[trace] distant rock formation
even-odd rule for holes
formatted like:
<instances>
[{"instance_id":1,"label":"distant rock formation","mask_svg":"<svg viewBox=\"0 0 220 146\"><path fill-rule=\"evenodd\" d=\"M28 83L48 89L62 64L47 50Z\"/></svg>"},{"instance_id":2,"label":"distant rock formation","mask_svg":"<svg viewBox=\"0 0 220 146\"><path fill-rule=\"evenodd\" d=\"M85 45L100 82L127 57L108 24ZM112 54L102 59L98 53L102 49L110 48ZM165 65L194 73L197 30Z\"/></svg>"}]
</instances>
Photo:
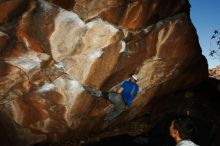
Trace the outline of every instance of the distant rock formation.
<instances>
[{"instance_id":1,"label":"distant rock formation","mask_svg":"<svg viewBox=\"0 0 220 146\"><path fill-rule=\"evenodd\" d=\"M209 76L218 80L220 80L220 65L216 66L215 68L209 69Z\"/></svg>"},{"instance_id":2,"label":"distant rock formation","mask_svg":"<svg viewBox=\"0 0 220 146\"><path fill-rule=\"evenodd\" d=\"M109 125L126 122L149 111L148 104L153 98L195 85L208 78L208 74L206 58L202 55L195 28L191 22L189 15L189 4L187 0L172 0L166 1L160 0L156 1L150 0L133 1L117 0L67 0L61 1L49 0L55 4L41 0L2 0L0 4L0 95L0 126L3 132L1 145L26 146L45 140L50 141L58 141L68 130L77 140L92 135L97 135ZM131 72L137 72L140 76L139 85L141 90L130 108L114 121L108 122L102 120L106 113L102 111L109 103L108 101L100 100L85 93L82 85L89 85L95 88L107 90L126 79ZM73 11L68 11L58 6L66 8Z\"/></svg>"}]
</instances>

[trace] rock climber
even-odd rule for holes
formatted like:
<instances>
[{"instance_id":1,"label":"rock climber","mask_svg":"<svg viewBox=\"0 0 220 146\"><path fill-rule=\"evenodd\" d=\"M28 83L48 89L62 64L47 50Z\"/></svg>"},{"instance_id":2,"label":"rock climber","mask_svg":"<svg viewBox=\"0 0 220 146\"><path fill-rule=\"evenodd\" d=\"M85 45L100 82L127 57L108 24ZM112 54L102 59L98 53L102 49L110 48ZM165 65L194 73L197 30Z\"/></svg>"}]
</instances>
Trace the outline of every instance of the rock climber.
<instances>
[{"instance_id":1,"label":"rock climber","mask_svg":"<svg viewBox=\"0 0 220 146\"><path fill-rule=\"evenodd\" d=\"M97 90L92 88L88 86L84 86L85 90L90 94L97 97L101 97L109 100L114 106L114 111L106 115L105 120L111 120L113 119L122 113L126 108L126 107L130 107L139 90L137 83L139 76L136 74L131 74L129 80L127 81L121 82L123 83L119 86L110 90L109 92Z\"/></svg>"}]
</instances>

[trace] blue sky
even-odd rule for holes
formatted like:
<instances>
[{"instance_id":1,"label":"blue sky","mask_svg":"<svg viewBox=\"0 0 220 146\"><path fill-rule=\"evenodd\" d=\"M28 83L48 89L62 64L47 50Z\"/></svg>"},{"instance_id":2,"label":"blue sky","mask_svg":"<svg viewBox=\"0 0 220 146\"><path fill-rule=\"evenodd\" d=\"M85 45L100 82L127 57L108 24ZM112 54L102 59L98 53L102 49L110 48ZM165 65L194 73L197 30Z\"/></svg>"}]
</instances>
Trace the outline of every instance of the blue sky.
<instances>
[{"instance_id":1,"label":"blue sky","mask_svg":"<svg viewBox=\"0 0 220 146\"><path fill-rule=\"evenodd\" d=\"M207 60L208 60L209 68L212 68L219 64L220 64L220 58L214 58L209 56L210 48L216 47L216 48L218 47L214 45L217 43L213 41L212 40L210 44L210 39L215 29L219 30L220 33L220 0L189 0L189 1L191 5L191 9L190 16L191 14L191 19L193 23L196 28L203 54L206 56Z\"/></svg>"}]
</instances>

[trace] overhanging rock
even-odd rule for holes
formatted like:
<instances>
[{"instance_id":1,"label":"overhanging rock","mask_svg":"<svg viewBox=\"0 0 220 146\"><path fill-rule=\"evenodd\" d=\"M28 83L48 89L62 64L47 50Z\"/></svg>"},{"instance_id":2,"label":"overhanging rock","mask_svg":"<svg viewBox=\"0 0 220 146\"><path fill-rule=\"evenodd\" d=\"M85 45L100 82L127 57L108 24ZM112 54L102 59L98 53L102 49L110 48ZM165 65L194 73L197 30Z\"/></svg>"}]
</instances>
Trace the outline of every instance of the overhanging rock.
<instances>
[{"instance_id":1,"label":"overhanging rock","mask_svg":"<svg viewBox=\"0 0 220 146\"><path fill-rule=\"evenodd\" d=\"M68 130L72 131L72 135L78 139L99 133L113 123L123 123L148 111L148 104L154 97L163 95L197 84L206 79L208 75L206 59L202 55L196 32L188 15L189 6L187 2L179 1L172 4L173 0L170 0L169 7L164 7L162 1L148 3L147 1L127 3L123 1L92 0L87 4L80 0L74 2L74 12L63 9L58 6L43 0L18 0L16 5L10 1L0 2L0 8L6 9L5 13L0 14L0 92L1 121L0 126L5 128L5 143L12 143L13 146L30 145L44 140L55 141L60 139ZM106 113L102 110L110 103L91 96L84 92L83 85L89 85L95 88L107 90L113 86L128 78L128 73L137 72L140 76L139 84L140 90L131 108L126 111L114 121L108 122L102 120ZM116 13L123 8L123 13ZM15 141L10 140L13 134ZM3 126L6 121L8 126ZM80 9L79 5L86 9Z\"/></svg>"}]
</instances>

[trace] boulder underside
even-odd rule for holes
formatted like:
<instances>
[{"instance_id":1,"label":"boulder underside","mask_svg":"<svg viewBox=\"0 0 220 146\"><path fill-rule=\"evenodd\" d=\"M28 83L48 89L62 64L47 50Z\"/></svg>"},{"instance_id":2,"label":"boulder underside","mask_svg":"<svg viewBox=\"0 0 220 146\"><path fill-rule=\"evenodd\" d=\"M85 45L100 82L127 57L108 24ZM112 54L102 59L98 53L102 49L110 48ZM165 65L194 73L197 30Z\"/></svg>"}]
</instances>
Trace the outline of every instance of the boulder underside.
<instances>
[{"instance_id":1,"label":"boulder underside","mask_svg":"<svg viewBox=\"0 0 220 146\"><path fill-rule=\"evenodd\" d=\"M41 141L57 141L68 131L72 132L76 139L98 134L111 125L128 121L147 112L150 101L154 98L197 84L206 79L208 75L206 59L202 55L196 31L189 17L189 2L170 0L165 2L161 0L156 1L150 0L136 1L114 0L67 0L63 1L51 0L47 2L43 0L7 0L0 2L1 13L0 18L0 114L0 125L4 130L4 143L16 146L32 145ZM84 90L83 85L88 85L97 89L108 90L122 81L128 79L128 73L138 73L141 77L137 83L141 89L131 107L114 121L106 122L103 117L107 114L102 110L109 105L108 101L98 99L87 94Z\"/></svg>"}]
</instances>

